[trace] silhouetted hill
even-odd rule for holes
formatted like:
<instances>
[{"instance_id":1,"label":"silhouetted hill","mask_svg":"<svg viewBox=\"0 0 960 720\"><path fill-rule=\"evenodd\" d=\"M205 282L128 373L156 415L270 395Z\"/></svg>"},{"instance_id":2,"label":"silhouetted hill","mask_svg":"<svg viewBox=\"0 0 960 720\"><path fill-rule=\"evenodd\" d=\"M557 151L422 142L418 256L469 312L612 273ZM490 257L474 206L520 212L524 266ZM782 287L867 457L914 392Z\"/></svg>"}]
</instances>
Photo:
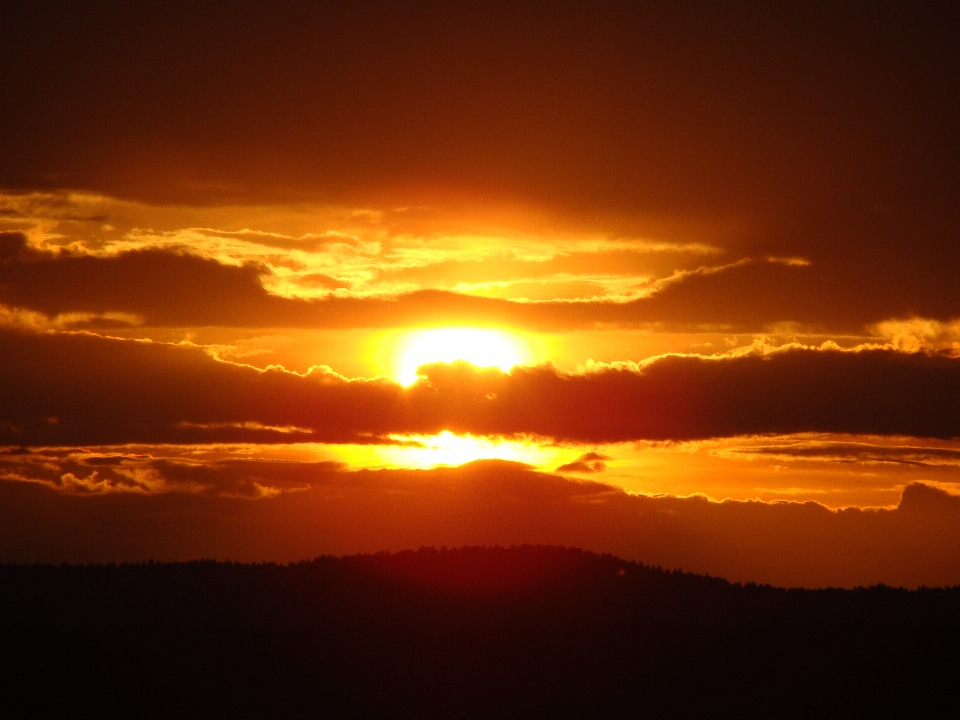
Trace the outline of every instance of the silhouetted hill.
<instances>
[{"instance_id":1,"label":"silhouetted hill","mask_svg":"<svg viewBox=\"0 0 960 720\"><path fill-rule=\"evenodd\" d=\"M528 546L516 548L462 548L318 559L284 566L205 562L83 566L0 566L0 652L5 662L5 707L26 716L96 712L101 716L585 717L746 715L794 717L861 712L867 708L908 713L954 697L960 620L960 588L909 591L881 586L854 590L785 590L663 570L573 549Z\"/></svg>"}]
</instances>

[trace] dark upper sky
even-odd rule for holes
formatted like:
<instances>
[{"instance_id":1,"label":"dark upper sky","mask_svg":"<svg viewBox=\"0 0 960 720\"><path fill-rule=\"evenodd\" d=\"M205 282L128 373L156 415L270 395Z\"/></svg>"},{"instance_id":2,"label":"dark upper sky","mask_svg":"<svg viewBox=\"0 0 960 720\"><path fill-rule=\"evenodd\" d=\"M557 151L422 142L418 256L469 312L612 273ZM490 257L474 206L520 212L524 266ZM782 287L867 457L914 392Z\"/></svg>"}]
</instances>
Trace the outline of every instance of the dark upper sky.
<instances>
[{"instance_id":1,"label":"dark upper sky","mask_svg":"<svg viewBox=\"0 0 960 720\"><path fill-rule=\"evenodd\" d=\"M388 198L406 201L455 195L532 202L587 212L747 215L816 223L809 216L886 214L924 224L950 209L957 189L958 11L954 8L845 3L719 7L714 3L524 3L509 9L501 3L161 3L8 3L3 12L0 184L13 187L66 186L154 200L207 201L232 196L258 200L295 195L359 201Z\"/></svg>"},{"instance_id":2,"label":"dark upper sky","mask_svg":"<svg viewBox=\"0 0 960 720\"><path fill-rule=\"evenodd\" d=\"M960 152L959 141L960 13L950 4L810 3L720 7L713 3L524 3L508 9L501 3L166 3L24 3L3 8L0 50L0 186L14 191L67 188L159 203L270 203L297 200L380 208L398 204L474 210L510 204L538 208L597 232L631 234L654 218L738 228L722 234L724 247L736 254L802 256L814 265L783 283L776 268L758 280L723 275L720 296L736 296L728 312L697 288L706 301L681 301L735 327L739 317L805 322L844 331L889 317L921 316L947 320L960 314L955 254L960 234Z\"/></svg>"}]
</instances>

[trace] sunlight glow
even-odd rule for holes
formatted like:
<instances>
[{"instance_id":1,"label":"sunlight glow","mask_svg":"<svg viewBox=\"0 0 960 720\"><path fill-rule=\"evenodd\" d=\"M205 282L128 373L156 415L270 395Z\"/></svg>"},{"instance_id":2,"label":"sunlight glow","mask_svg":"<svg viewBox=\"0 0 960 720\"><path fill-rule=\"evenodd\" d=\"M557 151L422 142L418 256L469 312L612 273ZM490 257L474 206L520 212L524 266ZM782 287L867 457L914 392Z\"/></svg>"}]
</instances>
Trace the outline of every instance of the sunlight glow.
<instances>
[{"instance_id":1,"label":"sunlight glow","mask_svg":"<svg viewBox=\"0 0 960 720\"><path fill-rule=\"evenodd\" d=\"M417 369L424 364L443 362L447 363L462 360L478 367L496 367L506 372L516 365L526 362L530 353L518 337L501 330L477 328L433 328L414 331L408 334L400 344L394 375L402 385L411 385L418 379Z\"/></svg>"},{"instance_id":2,"label":"sunlight glow","mask_svg":"<svg viewBox=\"0 0 960 720\"><path fill-rule=\"evenodd\" d=\"M521 441L503 440L467 435L456 435L446 430L436 435L426 436L405 436L399 439L419 443L419 446L373 446L381 461L393 466L416 468L429 468L439 466L457 466L480 459L499 459L521 462L534 466L551 466L559 452L557 448L541 446Z\"/></svg>"}]
</instances>

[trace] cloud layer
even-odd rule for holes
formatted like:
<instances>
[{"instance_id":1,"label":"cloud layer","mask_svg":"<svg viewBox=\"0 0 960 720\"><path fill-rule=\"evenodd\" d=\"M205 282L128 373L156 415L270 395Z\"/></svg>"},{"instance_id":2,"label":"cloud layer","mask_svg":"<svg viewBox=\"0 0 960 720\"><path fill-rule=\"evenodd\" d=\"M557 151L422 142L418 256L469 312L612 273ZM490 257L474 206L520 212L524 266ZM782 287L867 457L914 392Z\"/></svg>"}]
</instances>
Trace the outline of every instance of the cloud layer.
<instances>
[{"instance_id":1,"label":"cloud layer","mask_svg":"<svg viewBox=\"0 0 960 720\"><path fill-rule=\"evenodd\" d=\"M377 286L352 294L335 294L332 290L345 284L324 273L307 273L296 282L324 288L328 295L319 298L283 297L265 288L283 280L265 260L255 255L240 258L241 264L228 264L189 252L187 248L146 247L108 255L74 251L43 252L28 244L23 232L0 233L0 303L53 316L100 316L100 326L117 316L132 318L131 322L155 327L332 328L416 326L433 323L506 325L541 330L567 330L598 327L638 327L683 330L714 328L737 332L761 332L776 324L790 323L824 332L866 333L869 327L893 318L919 316L946 322L960 316L960 296L956 283L934 283L931 274L891 286L880 276L859 278L858 291L851 296L848 277L853 268L813 265L797 259L765 258L683 269L649 282L636 278L633 299L603 297L602 277L595 290L600 296L574 301L558 299L522 302L431 288L393 293L377 293ZM592 283L590 276L567 275L568 283ZM573 256L566 261L582 267L587 260ZM373 257L367 262L387 266L390 261ZM451 263L439 263L451 273ZM543 286L548 299L554 291Z\"/></svg>"},{"instance_id":2,"label":"cloud layer","mask_svg":"<svg viewBox=\"0 0 960 720\"><path fill-rule=\"evenodd\" d=\"M302 376L273 366L265 371L212 358L197 347L110 339L88 334L42 334L2 331L0 335L0 442L15 446L172 442L371 442L397 434L431 434L443 430L484 435L529 435L569 442L604 443L637 440L686 440L751 434L821 432L949 438L960 437L960 359L951 356L880 349L855 351L790 347L766 353L729 356L664 356L642 364L597 365L582 372L565 373L548 366L516 368L509 374L462 364L425 366L423 379L408 389L386 379L349 380L319 367Z\"/></svg>"},{"instance_id":3,"label":"cloud layer","mask_svg":"<svg viewBox=\"0 0 960 720\"><path fill-rule=\"evenodd\" d=\"M960 498L920 483L906 487L897 509L832 511L814 503L711 502L702 497L634 496L607 484L577 481L501 461L478 462L460 468L350 472L329 463L204 462L90 455L84 460L44 456L42 469L25 457L1 464L8 469L18 463L22 474L100 468L150 469L153 482L166 484L166 491L107 492L92 495L58 480L15 482L0 480L0 561L104 561L209 557L245 560L293 560L325 553L366 552L434 545L549 543L577 546L654 564L722 576L732 580L813 586L885 583L910 586L960 583ZM298 492L248 492L267 485Z\"/></svg>"}]
</instances>

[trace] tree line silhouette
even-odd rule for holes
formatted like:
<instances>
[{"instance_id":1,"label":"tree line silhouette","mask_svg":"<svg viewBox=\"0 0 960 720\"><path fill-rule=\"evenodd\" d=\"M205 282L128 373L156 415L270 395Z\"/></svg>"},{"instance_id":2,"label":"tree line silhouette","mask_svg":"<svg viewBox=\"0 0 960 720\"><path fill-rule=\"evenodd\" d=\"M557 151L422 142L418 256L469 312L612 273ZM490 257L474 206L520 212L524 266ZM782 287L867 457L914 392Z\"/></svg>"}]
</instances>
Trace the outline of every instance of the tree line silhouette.
<instances>
[{"instance_id":1,"label":"tree line silhouette","mask_svg":"<svg viewBox=\"0 0 960 720\"><path fill-rule=\"evenodd\" d=\"M426 549L338 558L327 556L287 565L206 561L109 565L0 565L0 656L6 668L0 705L22 716L93 711L104 717L236 716L347 717L704 717L727 714L797 717L878 710L912 712L954 698L960 634L960 587L908 590L886 587L810 590L734 584L718 578L662 569L575 549L527 546Z\"/></svg>"}]
</instances>

